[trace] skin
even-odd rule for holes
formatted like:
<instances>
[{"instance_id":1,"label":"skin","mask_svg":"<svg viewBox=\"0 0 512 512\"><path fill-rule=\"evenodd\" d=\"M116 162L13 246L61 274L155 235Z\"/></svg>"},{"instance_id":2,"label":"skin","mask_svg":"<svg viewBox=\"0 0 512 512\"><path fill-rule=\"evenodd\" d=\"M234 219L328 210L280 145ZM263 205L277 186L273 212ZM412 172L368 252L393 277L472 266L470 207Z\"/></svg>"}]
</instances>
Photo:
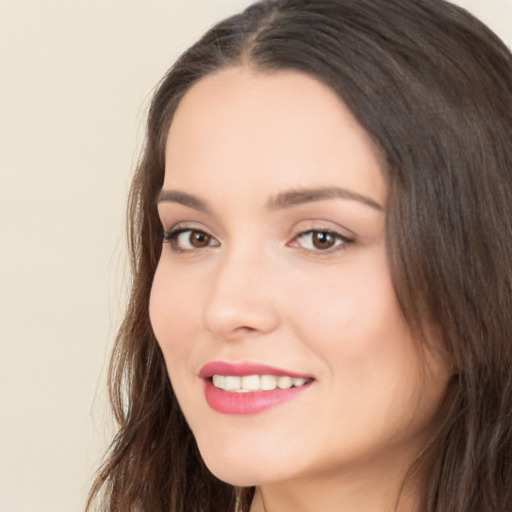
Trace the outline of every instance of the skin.
<instances>
[{"instance_id":1,"label":"skin","mask_svg":"<svg viewBox=\"0 0 512 512\"><path fill-rule=\"evenodd\" d=\"M246 67L225 69L204 78L191 88L180 103L168 135L164 191L184 191L206 204L182 204L171 198L158 204L164 230L190 229L164 245L151 292L150 313L153 329L163 352L174 389L207 466L219 478L234 485L257 486L251 512L330 511L384 512L394 510L409 464L431 436L451 372L448 365L424 349L421 353L400 311L391 282L385 247L386 188L378 152L368 135L333 91L309 76L291 70L266 73ZM199 370L209 361L256 362L314 377L312 385L292 400L261 413L243 416L215 412L206 402ZM290 191L338 187L358 196L328 198L284 205L274 198ZM414 510L415 489L406 486L397 510ZM331 248L316 244L312 234L333 231ZM207 234L202 245L193 242L198 229Z\"/></svg>"}]
</instances>

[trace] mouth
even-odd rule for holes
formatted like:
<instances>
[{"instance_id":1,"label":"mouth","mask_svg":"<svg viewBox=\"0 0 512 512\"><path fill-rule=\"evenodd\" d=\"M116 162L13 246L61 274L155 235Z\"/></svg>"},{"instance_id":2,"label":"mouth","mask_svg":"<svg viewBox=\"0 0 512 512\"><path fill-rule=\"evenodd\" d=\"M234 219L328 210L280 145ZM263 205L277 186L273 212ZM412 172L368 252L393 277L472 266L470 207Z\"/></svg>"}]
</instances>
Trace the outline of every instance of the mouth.
<instances>
[{"instance_id":1,"label":"mouth","mask_svg":"<svg viewBox=\"0 0 512 512\"><path fill-rule=\"evenodd\" d=\"M225 414L237 414L242 415L260 413L296 398L312 384L314 380L311 376L299 374L264 365L249 363L212 362L204 366L198 374L204 381L204 391L206 400L209 406L216 411Z\"/></svg>"}]
</instances>

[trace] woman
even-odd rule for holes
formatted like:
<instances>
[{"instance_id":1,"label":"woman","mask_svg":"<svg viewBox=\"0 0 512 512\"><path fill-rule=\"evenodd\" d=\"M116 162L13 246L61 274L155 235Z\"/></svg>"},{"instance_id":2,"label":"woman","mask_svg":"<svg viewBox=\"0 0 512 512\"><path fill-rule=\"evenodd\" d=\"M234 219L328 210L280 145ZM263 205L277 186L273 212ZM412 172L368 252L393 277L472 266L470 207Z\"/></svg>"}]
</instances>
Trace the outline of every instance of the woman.
<instances>
[{"instance_id":1,"label":"woman","mask_svg":"<svg viewBox=\"0 0 512 512\"><path fill-rule=\"evenodd\" d=\"M117 341L111 367L111 395L120 430L91 495L91 503L103 491L103 509L114 511L381 511L486 512L512 510L512 272L512 143L512 56L498 38L468 13L441 0L266 0L217 25L180 58L159 86L150 108L146 148L132 187L129 215L134 282L128 311Z\"/></svg>"}]
</instances>

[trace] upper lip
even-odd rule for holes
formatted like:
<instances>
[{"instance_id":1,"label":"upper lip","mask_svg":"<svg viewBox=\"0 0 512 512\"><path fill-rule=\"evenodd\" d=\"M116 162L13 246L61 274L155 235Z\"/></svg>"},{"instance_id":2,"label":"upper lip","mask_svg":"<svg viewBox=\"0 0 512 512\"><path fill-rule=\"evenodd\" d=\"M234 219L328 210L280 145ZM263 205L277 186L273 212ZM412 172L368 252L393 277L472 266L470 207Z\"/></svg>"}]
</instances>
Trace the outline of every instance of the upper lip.
<instances>
[{"instance_id":1,"label":"upper lip","mask_svg":"<svg viewBox=\"0 0 512 512\"><path fill-rule=\"evenodd\" d=\"M199 372L199 376L204 379L210 378L214 375L235 376L262 375L287 376L295 378L302 378L311 379L312 377L306 374L302 374L258 363L244 362L237 362L213 361L204 365Z\"/></svg>"}]
</instances>

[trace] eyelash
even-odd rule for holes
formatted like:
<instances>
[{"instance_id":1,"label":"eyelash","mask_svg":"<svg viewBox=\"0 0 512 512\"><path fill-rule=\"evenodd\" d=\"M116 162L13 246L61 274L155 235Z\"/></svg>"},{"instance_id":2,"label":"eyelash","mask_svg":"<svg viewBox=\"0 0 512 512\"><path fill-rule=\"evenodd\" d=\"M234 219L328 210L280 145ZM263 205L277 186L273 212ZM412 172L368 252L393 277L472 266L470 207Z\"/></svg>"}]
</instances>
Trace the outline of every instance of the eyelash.
<instances>
[{"instance_id":1,"label":"eyelash","mask_svg":"<svg viewBox=\"0 0 512 512\"><path fill-rule=\"evenodd\" d=\"M196 251L212 247L218 247L220 244L213 236L202 230L188 227L180 227L164 232L162 236L162 243L169 242L171 246L171 250L176 253L184 253ZM293 247L299 246L298 240L317 235L326 235L334 238L334 245L325 249L301 247L305 252L326 255L345 249L347 245L351 244L355 242L354 238L348 237L330 229L309 229L295 234L292 240L287 245ZM179 247L178 242L179 237L186 233L190 233L189 238L193 233L197 236L204 236L207 241L205 245L200 247L185 248Z\"/></svg>"}]
</instances>

